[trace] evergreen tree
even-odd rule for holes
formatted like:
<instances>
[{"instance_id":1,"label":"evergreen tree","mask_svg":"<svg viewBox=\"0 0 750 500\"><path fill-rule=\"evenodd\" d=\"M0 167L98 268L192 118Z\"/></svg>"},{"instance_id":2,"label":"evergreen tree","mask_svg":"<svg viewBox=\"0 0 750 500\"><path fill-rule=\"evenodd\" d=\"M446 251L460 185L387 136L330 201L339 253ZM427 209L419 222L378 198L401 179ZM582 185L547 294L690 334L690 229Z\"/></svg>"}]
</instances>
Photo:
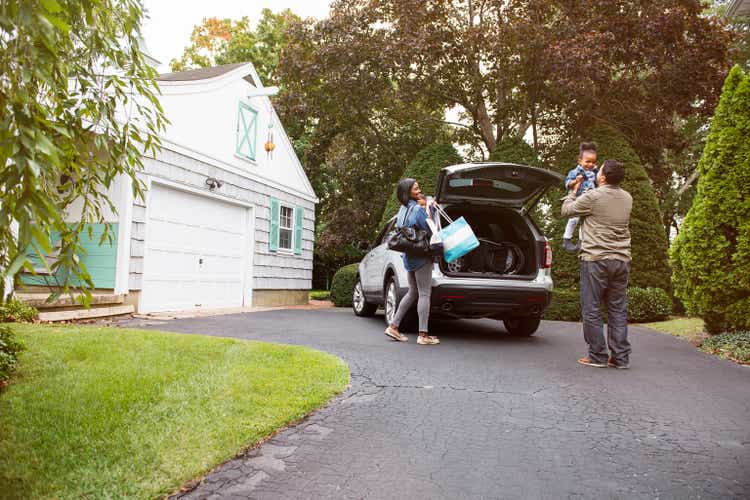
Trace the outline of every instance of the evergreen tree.
<instances>
[{"instance_id":1,"label":"evergreen tree","mask_svg":"<svg viewBox=\"0 0 750 500\"><path fill-rule=\"evenodd\" d=\"M695 198L671 250L671 260L674 267L674 282L676 295L684 302L689 312L698 314L703 318L710 334L730 330L750 330L750 139L750 76L735 66L725 81L721 98L711 125L711 129L699 165L699 179Z\"/></svg>"},{"instance_id":2,"label":"evergreen tree","mask_svg":"<svg viewBox=\"0 0 750 500\"><path fill-rule=\"evenodd\" d=\"M646 288L655 287L670 292L670 271L667 254L667 239L662 222L657 199L646 172L639 157L620 132L609 126L600 125L593 127L583 140L596 142L599 166L607 159L614 159L623 162L625 169L625 179L621 186L633 196L633 206L630 223L632 266L629 282L630 286ZM565 193L562 186L549 198L552 220L546 234L551 240L554 258L553 275L556 286L566 288L579 286L579 261L577 255L565 251L562 247L562 237L567 219L560 217L560 199ZM565 146L556 156L555 169L565 174L576 165L578 154L578 141Z\"/></svg>"},{"instance_id":3,"label":"evergreen tree","mask_svg":"<svg viewBox=\"0 0 750 500\"><path fill-rule=\"evenodd\" d=\"M505 139L498 144L496 149L490 154L489 161L497 161L534 166L540 166L539 158L535 150L529 144L519 137L513 137Z\"/></svg>"},{"instance_id":4,"label":"evergreen tree","mask_svg":"<svg viewBox=\"0 0 750 500\"><path fill-rule=\"evenodd\" d=\"M413 178L417 180L424 194L432 196L435 192L438 173L443 167L462 163L463 159L451 144L435 143L421 150L403 172L401 178ZM385 206L379 229L392 217L397 213L400 205L394 188L393 192Z\"/></svg>"}]
</instances>

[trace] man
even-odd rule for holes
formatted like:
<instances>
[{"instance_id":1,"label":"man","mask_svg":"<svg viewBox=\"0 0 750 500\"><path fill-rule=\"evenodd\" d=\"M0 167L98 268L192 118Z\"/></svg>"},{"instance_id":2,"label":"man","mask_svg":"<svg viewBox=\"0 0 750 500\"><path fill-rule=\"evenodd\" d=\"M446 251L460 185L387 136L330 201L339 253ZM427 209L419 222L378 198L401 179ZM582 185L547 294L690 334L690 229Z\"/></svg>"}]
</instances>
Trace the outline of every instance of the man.
<instances>
[{"instance_id":1,"label":"man","mask_svg":"<svg viewBox=\"0 0 750 500\"><path fill-rule=\"evenodd\" d=\"M577 360L581 364L593 367L612 367L622 369L628 368L631 349L627 337L627 289L631 258L629 222L632 205L632 196L619 187L625 175L623 164L614 160L606 160L597 174L598 188L588 191L580 196L576 195L578 185L574 186L564 200L561 213L565 217L584 217L581 233L580 270L580 294L582 310L584 337L588 345L588 356ZM603 300L606 304L608 323L607 330L608 340L605 344L601 309ZM606 355L608 343L611 356Z\"/></svg>"}]
</instances>

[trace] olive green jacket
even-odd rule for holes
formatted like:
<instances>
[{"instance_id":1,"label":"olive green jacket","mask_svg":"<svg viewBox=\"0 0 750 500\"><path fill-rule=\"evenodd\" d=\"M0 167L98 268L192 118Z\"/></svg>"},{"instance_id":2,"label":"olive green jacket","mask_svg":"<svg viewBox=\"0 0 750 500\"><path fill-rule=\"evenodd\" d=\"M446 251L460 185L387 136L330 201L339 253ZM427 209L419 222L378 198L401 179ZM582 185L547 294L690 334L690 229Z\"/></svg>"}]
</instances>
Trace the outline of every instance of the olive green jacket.
<instances>
[{"instance_id":1,"label":"olive green jacket","mask_svg":"<svg viewBox=\"0 0 750 500\"><path fill-rule=\"evenodd\" d=\"M582 216L580 260L593 261L605 259L615 259L629 262L631 258L631 239L629 227L630 215L632 207L632 197L629 193L618 186L604 185L578 197L572 192L565 196L562 207L562 215L566 217Z\"/></svg>"}]
</instances>

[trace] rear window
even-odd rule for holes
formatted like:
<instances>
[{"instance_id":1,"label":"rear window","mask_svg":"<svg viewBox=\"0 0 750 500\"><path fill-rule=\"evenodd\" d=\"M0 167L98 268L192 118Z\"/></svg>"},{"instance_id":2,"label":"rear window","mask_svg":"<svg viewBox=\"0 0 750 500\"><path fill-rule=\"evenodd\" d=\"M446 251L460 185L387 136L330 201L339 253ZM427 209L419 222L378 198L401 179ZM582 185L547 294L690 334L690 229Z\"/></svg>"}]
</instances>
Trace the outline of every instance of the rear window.
<instances>
[{"instance_id":1,"label":"rear window","mask_svg":"<svg viewBox=\"0 0 750 500\"><path fill-rule=\"evenodd\" d=\"M536 183L522 182L515 183L511 181L485 178L454 178L448 180L448 187L447 194L471 198L483 198L524 199L533 193L539 187Z\"/></svg>"}]
</instances>

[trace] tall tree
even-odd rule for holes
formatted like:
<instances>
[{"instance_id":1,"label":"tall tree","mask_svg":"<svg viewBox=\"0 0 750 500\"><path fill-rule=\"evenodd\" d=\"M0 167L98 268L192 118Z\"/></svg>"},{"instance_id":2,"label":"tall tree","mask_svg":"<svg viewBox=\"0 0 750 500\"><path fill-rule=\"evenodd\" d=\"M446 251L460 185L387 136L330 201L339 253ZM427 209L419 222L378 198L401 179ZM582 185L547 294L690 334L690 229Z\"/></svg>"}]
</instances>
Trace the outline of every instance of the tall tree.
<instances>
[{"instance_id":1,"label":"tall tree","mask_svg":"<svg viewBox=\"0 0 750 500\"><path fill-rule=\"evenodd\" d=\"M685 304L690 312L698 314L703 318L710 333L720 333L727 330L746 330L750 328L750 277L747 271L750 267L750 143L750 77L736 66L726 79L723 91L699 165L700 174L695 199L671 250L676 294Z\"/></svg>"},{"instance_id":2,"label":"tall tree","mask_svg":"<svg viewBox=\"0 0 750 500\"><path fill-rule=\"evenodd\" d=\"M277 72L280 54L287 42L286 33L290 25L301 20L298 16L288 9L275 13L266 8L261 11L261 16L254 28L249 17L244 17L238 20L211 18L205 18L201 24L194 27L191 37L191 43L184 51L180 59L173 59L170 64L173 71L180 71L193 68L241 62L252 62L265 85L276 85L280 83Z\"/></svg>"},{"instance_id":3,"label":"tall tree","mask_svg":"<svg viewBox=\"0 0 750 500\"><path fill-rule=\"evenodd\" d=\"M0 279L17 274L22 267L33 269L27 251L31 244L39 256L50 252L52 233L59 233L60 245L59 256L52 269L65 268L63 287L66 292L73 281L91 286L90 275L76 257L82 250L78 235L86 222L102 222L104 208L114 209L105 192L117 176L123 174L131 178L138 194L142 192L136 176L144 150L154 154L159 144L158 135L165 122L157 97L156 72L149 66L139 48L143 7L140 0L4 0L0 5L0 163ZM76 200L83 201L79 222L70 224L65 221L64 211ZM18 224L18 235L9 229L14 221Z\"/></svg>"}]
</instances>

